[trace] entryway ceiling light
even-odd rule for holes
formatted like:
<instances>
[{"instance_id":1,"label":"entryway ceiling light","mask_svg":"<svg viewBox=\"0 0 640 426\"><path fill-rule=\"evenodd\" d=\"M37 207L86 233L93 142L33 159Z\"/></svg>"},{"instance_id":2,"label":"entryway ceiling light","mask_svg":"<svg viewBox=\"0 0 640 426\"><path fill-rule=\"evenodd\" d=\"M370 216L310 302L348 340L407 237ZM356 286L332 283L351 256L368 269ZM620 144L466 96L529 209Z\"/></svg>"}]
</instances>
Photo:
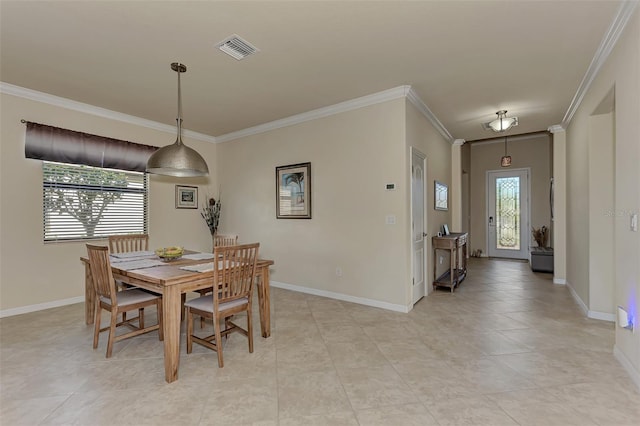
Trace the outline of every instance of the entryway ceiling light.
<instances>
[{"instance_id":1,"label":"entryway ceiling light","mask_svg":"<svg viewBox=\"0 0 640 426\"><path fill-rule=\"evenodd\" d=\"M177 129L177 139L173 144L162 147L152 154L147 163L146 171L150 173L164 175L179 177L194 177L205 176L209 174L208 166L202 156L193 149L186 146L182 141L182 114L181 95L180 74L186 72L186 66L179 63L172 63L171 68L178 73L178 108Z\"/></svg>"},{"instance_id":2,"label":"entryway ceiling light","mask_svg":"<svg viewBox=\"0 0 640 426\"><path fill-rule=\"evenodd\" d=\"M506 117L507 110L501 110L496 113L498 117L494 120L488 123L483 123L483 128L490 129L496 132L503 132L508 130L513 127L518 125L518 117Z\"/></svg>"}]
</instances>

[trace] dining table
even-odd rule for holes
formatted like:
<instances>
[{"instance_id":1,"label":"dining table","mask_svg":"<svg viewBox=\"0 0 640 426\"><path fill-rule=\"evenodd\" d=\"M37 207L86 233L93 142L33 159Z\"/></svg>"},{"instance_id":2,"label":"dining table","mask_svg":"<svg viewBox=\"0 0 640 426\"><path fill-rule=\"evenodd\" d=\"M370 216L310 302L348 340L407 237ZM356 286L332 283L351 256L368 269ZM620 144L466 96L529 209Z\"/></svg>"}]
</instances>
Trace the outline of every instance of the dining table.
<instances>
[{"instance_id":1,"label":"dining table","mask_svg":"<svg viewBox=\"0 0 640 426\"><path fill-rule=\"evenodd\" d=\"M180 330L186 293L207 288L213 285L214 274L212 269L199 268L183 269L184 266L205 264L213 261L213 254L186 250L181 258L169 261L162 261L152 252L146 252L122 254L112 254L111 268L115 280L154 292L162 295L165 380L170 383L178 379L180 352ZM275 261L266 259L258 259L256 263L256 279L261 332L263 338L270 337L270 297L269 270ZM85 324L92 324L94 320L96 297L88 257L80 257L85 269Z\"/></svg>"}]
</instances>

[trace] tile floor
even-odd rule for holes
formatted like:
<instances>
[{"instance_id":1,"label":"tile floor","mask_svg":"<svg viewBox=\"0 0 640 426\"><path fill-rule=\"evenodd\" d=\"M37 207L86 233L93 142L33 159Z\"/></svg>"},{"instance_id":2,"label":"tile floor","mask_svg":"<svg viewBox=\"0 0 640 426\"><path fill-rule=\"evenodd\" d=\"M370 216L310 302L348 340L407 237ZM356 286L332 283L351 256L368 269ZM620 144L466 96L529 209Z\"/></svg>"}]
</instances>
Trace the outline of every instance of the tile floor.
<instances>
[{"instance_id":1,"label":"tile floor","mask_svg":"<svg viewBox=\"0 0 640 426\"><path fill-rule=\"evenodd\" d=\"M0 319L0 425L280 425L284 426L313 425L637 425L640 418L640 393L613 356L614 324L585 318L564 286L552 285L551 274L533 274L526 263L499 260L471 259L469 276L455 292L439 291L420 301L411 313L404 314L273 288L273 330L271 339L255 338L255 352L249 355L244 337L232 334L224 349L225 367L219 370L214 353L198 346L191 355L186 355L183 341L179 380L171 384L164 383L162 346L154 332L115 344L113 358L105 359L105 334L95 352L91 345L92 328L84 324L82 304Z\"/></svg>"}]
</instances>

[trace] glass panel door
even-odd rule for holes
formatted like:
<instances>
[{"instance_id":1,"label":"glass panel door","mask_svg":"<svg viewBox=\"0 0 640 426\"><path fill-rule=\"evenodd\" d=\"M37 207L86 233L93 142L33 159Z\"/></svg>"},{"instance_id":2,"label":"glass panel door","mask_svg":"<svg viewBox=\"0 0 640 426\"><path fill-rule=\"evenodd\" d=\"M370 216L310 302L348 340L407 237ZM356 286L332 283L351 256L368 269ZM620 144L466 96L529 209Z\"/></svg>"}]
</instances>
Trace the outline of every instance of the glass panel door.
<instances>
[{"instance_id":1,"label":"glass panel door","mask_svg":"<svg viewBox=\"0 0 640 426\"><path fill-rule=\"evenodd\" d=\"M489 257L500 257L522 259L528 259L529 234L528 215L529 210L528 199L528 169L514 169L513 170L488 172L487 187L488 198L487 203L488 216L487 220L488 252Z\"/></svg>"}]
</instances>

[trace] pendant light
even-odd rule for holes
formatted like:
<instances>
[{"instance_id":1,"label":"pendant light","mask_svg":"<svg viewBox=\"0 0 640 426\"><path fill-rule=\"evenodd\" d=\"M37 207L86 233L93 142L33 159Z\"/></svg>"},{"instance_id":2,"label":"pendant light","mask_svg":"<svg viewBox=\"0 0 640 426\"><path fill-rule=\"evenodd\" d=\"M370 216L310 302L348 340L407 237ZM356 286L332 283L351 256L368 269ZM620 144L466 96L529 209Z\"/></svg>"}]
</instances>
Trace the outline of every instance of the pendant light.
<instances>
[{"instance_id":1,"label":"pendant light","mask_svg":"<svg viewBox=\"0 0 640 426\"><path fill-rule=\"evenodd\" d=\"M512 157L507 155L507 136L505 136L505 152L504 156L501 157L501 167L510 167L512 158L510 158Z\"/></svg>"},{"instance_id":2,"label":"pendant light","mask_svg":"<svg viewBox=\"0 0 640 426\"><path fill-rule=\"evenodd\" d=\"M186 146L182 141L182 110L181 95L180 74L186 72L187 69L185 65L178 63L172 63L171 68L178 73L178 105L177 130L177 139L173 144L162 147L152 154L147 163L146 171L150 173L164 175L179 177L192 177L205 176L209 174L208 166L202 156L193 149Z\"/></svg>"},{"instance_id":3,"label":"pendant light","mask_svg":"<svg viewBox=\"0 0 640 426\"><path fill-rule=\"evenodd\" d=\"M485 128L489 128L495 132L503 132L510 129L510 128L518 125L518 117L506 117L507 110L501 110L495 113L498 117L494 120L488 123L484 124Z\"/></svg>"}]
</instances>

